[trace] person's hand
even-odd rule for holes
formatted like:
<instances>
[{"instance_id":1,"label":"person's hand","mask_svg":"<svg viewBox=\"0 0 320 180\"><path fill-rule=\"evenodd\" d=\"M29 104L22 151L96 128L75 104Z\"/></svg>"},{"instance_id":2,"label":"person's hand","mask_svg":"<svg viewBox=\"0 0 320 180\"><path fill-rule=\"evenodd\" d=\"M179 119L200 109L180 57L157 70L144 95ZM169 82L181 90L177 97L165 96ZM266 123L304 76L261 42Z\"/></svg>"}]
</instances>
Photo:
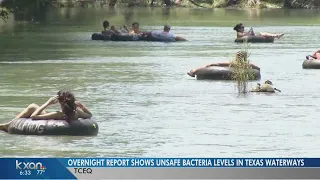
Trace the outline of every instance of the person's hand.
<instances>
[{"instance_id":1,"label":"person's hand","mask_svg":"<svg viewBox=\"0 0 320 180\"><path fill-rule=\"evenodd\" d=\"M55 97L51 97L46 103L49 105L56 104L58 101L58 96L53 96Z\"/></svg>"}]
</instances>

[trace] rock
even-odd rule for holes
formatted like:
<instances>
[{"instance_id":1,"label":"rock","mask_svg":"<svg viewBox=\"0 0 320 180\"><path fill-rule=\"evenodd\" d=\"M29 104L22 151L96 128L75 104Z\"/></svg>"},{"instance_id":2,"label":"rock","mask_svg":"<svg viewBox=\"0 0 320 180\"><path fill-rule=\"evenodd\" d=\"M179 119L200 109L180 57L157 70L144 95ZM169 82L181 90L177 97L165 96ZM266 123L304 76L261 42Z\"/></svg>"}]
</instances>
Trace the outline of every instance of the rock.
<instances>
[{"instance_id":1,"label":"rock","mask_svg":"<svg viewBox=\"0 0 320 180\"><path fill-rule=\"evenodd\" d=\"M285 0L284 3L284 7L287 8L298 8L315 9L319 9L320 7L320 1L318 0Z\"/></svg>"}]
</instances>

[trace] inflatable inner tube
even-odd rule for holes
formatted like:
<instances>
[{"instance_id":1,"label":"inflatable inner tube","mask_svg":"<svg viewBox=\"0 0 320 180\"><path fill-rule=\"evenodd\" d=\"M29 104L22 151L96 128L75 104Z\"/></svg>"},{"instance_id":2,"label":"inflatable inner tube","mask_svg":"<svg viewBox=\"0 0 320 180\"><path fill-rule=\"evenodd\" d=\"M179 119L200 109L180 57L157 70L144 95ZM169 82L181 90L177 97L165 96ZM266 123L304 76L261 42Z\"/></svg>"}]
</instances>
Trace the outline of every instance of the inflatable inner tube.
<instances>
[{"instance_id":1,"label":"inflatable inner tube","mask_svg":"<svg viewBox=\"0 0 320 180\"><path fill-rule=\"evenodd\" d=\"M264 92L271 93L275 93L275 90L272 85L268 84L264 84L260 86L258 86L255 88L249 91L252 92Z\"/></svg>"},{"instance_id":2,"label":"inflatable inner tube","mask_svg":"<svg viewBox=\"0 0 320 180\"><path fill-rule=\"evenodd\" d=\"M176 41L175 38L163 37L159 37L150 35L146 37L147 42L148 41L152 41L157 42L155 41L162 42L175 42Z\"/></svg>"},{"instance_id":3,"label":"inflatable inner tube","mask_svg":"<svg viewBox=\"0 0 320 180\"><path fill-rule=\"evenodd\" d=\"M81 119L73 121L70 124L64 120L33 120L29 118L19 118L21 119L16 119L9 125L8 129L8 133L12 134L33 135L58 135L81 136L94 136L98 134L99 129L98 125L94 120L88 119Z\"/></svg>"},{"instance_id":4,"label":"inflatable inner tube","mask_svg":"<svg viewBox=\"0 0 320 180\"><path fill-rule=\"evenodd\" d=\"M312 60L305 60L302 65L303 69L320 69L320 59L316 59Z\"/></svg>"},{"instance_id":5,"label":"inflatable inner tube","mask_svg":"<svg viewBox=\"0 0 320 180\"><path fill-rule=\"evenodd\" d=\"M234 80L234 68L230 67L211 66L210 67L206 67L199 70L197 72L195 75L197 80L206 80L204 79L213 80ZM260 71L256 69L250 69L248 70L249 80L260 80L261 76Z\"/></svg>"},{"instance_id":6,"label":"inflatable inner tube","mask_svg":"<svg viewBox=\"0 0 320 180\"><path fill-rule=\"evenodd\" d=\"M125 33L121 34L105 35L100 33L94 33L93 35L92 33L91 39L94 40L112 41L143 41L160 42L174 42L177 41L173 38L163 37L157 37L150 35L146 36L129 34Z\"/></svg>"},{"instance_id":7,"label":"inflatable inner tube","mask_svg":"<svg viewBox=\"0 0 320 180\"><path fill-rule=\"evenodd\" d=\"M246 36L248 37L244 37L235 39L235 42L239 43L243 43L247 41L247 42L252 43L272 43L274 42L274 38L270 37L267 38L262 36Z\"/></svg>"},{"instance_id":8,"label":"inflatable inner tube","mask_svg":"<svg viewBox=\"0 0 320 180\"><path fill-rule=\"evenodd\" d=\"M111 39L111 35L105 35L101 33L94 33L93 35L92 33L91 39L94 40L102 40L106 41Z\"/></svg>"},{"instance_id":9,"label":"inflatable inner tube","mask_svg":"<svg viewBox=\"0 0 320 180\"><path fill-rule=\"evenodd\" d=\"M113 34L111 37L111 41L140 41L144 40L143 36L142 35L126 34Z\"/></svg>"}]
</instances>

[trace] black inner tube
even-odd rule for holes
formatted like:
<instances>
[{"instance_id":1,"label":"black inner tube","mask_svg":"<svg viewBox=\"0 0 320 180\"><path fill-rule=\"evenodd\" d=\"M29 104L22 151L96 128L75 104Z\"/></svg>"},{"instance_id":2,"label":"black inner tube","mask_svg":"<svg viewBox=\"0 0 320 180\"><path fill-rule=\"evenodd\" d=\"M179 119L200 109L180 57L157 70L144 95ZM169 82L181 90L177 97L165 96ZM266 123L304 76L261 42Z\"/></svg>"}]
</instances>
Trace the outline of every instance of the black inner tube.
<instances>
[{"instance_id":1,"label":"black inner tube","mask_svg":"<svg viewBox=\"0 0 320 180\"><path fill-rule=\"evenodd\" d=\"M236 37L235 42L240 43L246 42L257 43L272 43L274 42L274 38L270 37L256 36L245 36L247 37L237 38Z\"/></svg>"},{"instance_id":2,"label":"black inner tube","mask_svg":"<svg viewBox=\"0 0 320 180\"><path fill-rule=\"evenodd\" d=\"M320 59L316 59L312 60L305 60L302 65L303 69L320 69Z\"/></svg>"},{"instance_id":3,"label":"black inner tube","mask_svg":"<svg viewBox=\"0 0 320 180\"><path fill-rule=\"evenodd\" d=\"M213 66L209 66L201 69L197 71L196 76L197 80L206 80L204 79L213 80L234 80L234 68L230 67ZM247 74L249 78L248 80L259 80L261 79L261 75L259 70L255 69L249 69L247 73Z\"/></svg>"},{"instance_id":4,"label":"black inner tube","mask_svg":"<svg viewBox=\"0 0 320 180\"><path fill-rule=\"evenodd\" d=\"M33 135L59 135L82 136L94 136L98 134L99 128L98 124L93 120L91 119L83 119L75 120L70 123L64 120L33 120L29 118L19 118L21 119L16 119L9 125L8 129L8 133L12 134Z\"/></svg>"},{"instance_id":5,"label":"black inner tube","mask_svg":"<svg viewBox=\"0 0 320 180\"><path fill-rule=\"evenodd\" d=\"M161 42L174 42L177 41L173 38L163 37L157 37L150 35L138 35L124 34L120 34L106 35L99 33L93 33L91 37L92 40L96 40L113 41L144 41Z\"/></svg>"}]
</instances>

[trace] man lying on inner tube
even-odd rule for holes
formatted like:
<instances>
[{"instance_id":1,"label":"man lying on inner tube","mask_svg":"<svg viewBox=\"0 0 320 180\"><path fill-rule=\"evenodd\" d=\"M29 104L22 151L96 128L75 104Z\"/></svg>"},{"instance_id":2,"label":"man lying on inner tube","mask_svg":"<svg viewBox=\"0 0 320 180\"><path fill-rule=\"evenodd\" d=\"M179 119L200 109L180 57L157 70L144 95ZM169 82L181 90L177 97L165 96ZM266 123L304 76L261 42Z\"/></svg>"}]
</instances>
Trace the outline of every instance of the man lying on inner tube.
<instances>
[{"instance_id":1,"label":"man lying on inner tube","mask_svg":"<svg viewBox=\"0 0 320 180\"><path fill-rule=\"evenodd\" d=\"M177 41L188 41L185 38L178 36L175 35L171 33L170 34L171 26L167 24L166 26L165 24L163 31L154 31L147 33L146 34L146 35L154 37L162 38L175 39Z\"/></svg>"},{"instance_id":2,"label":"man lying on inner tube","mask_svg":"<svg viewBox=\"0 0 320 180\"><path fill-rule=\"evenodd\" d=\"M259 82L256 87L249 91L252 92L273 92L277 91L280 92L282 91L278 89L273 87L273 83L269 80L265 81L265 83L261 85Z\"/></svg>"},{"instance_id":3,"label":"man lying on inner tube","mask_svg":"<svg viewBox=\"0 0 320 180\"><path fill-rule=\"evenodd\" d=\"M267 38L269 37L276 38L280 39L284 34L284 33L279 34L275 34L264 32L260 32L262 33L255 34L252 27L250 29L248 32L245 32L245 28L243 24L241 23L237 24L234 28L234 29L237 33L237 38L240 38L248 36L262 36Z\"/></svg>"},{"instance_id":4,"label":"man lying on inner tube","mask_svg":"<svg viewBox=\"0 0 320 180\"><path fill-rule=\"evenodd\" d=\"M320 50L316 51L313 55L309 55L307 56L306 57L307 60L311 60L315 59L320 60Z\"/></svg>"},{"instance_id":5,"label":"man lying on inner tube","mask_svg":"<svg viewBox=\"0 0 320 180\"><path fill-rule=\"evenodd\" d=\"M70 122L74 120L78 120L79 118L83 119L87 119L92 117L92 113L83 105L79 102L75 101L75 97L74 96L71 92L67 91L59 91L56 96L50 98L47 102L40 106L36 104L31 104L25 109L16 116L15 119L22 118L31 118L35 120L52 120L50 119L59 120L65 120L68 122ZM49 106L57 103L59 102L61 109L61 111L51 112L47 112L43 110ZM0 124L0 130L8 132L8 128L10 124L13 120L9 122L4 124Z\"/></svg>"},{"instance_id":6,"label":"man lying on inner tube","mask_svg":"<svg viewBox=\"0 0 320 180\"><path fill-rule=\"evenodd\" d=\"M232 68L233 63L229 62L225 62L227 63L215 63L204 66L194 69L187 73L189 76L194 77L195 77L195 75L200 69L212 66L229 67L231 66ZM247 52L243 51L240 51L236 53L236 61L240 61L245 62L247 61ZM260 72L260 68L257 66L253 64L250 64L250 67L253 69L259 70Z\"/></svg>"}]
</instances>

